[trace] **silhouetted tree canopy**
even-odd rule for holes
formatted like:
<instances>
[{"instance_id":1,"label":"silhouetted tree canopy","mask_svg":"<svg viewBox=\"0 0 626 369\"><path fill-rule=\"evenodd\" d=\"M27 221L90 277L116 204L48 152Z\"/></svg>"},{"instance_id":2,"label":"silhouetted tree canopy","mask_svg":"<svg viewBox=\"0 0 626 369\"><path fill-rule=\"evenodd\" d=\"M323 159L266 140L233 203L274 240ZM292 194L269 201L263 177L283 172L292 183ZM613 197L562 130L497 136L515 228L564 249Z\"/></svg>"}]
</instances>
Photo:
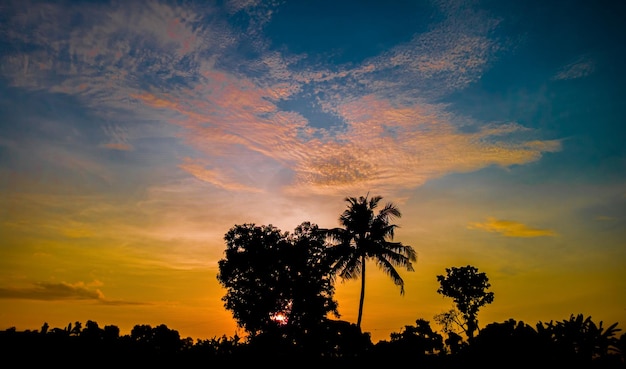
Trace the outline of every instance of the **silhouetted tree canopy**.
<instances>
[{"instance_id":1,"label":"silhouetted tree canopy","mask_svg":"<svg viewBox=\"0 0 626 369\"><path fill-rule=\"evenodd\" d=\"M286 335L294 337L301 333L319 326L330 312L338 318L337 303L333 299L334 289L330 276L330 266L325 256L324 237L318 231L317 225L305 222L295 228L293 233L283 232L271 225L260 225L250 224L236 225L227 232L224 238L226 243L225 257L218 262L219 267L218 280L227 291L223 299L225 308L231 311L237 323L253 336L262 334L269 335Z\"/></svg>"},{"instance_id":2,"label":"silhouetted tree canopy","mask_svg":"<svg viewBox=\"0 0 626 369\"><path fill-rule=\"evenodd\" d=\"M181 338L178 332L162 324L155 327L143 324L135 325L129 335L119 336L119 329L115 326L100 328L95 321L88 321L81 330L74 329L78 324L53 329L45 322L40 331L18 331L13 327L0 332L0 344L4 362L17 367L48 367L62 364L63 368L104 367L229 367L233 368L269 365L274 368L291 368L295 366L333 368L408 366L433 369L502 368L532 368L623 369L625 364L624 349L626 335L617 336L617 322L604 328L602 322L596 324L590 317L580 314L561 321L536 324L536 328L530 325L510 319L501 323L490 323L465 345L458 350L445 349L442 344L442 336L431 328L427 320L417 319L415 326L407 326L399 333L391 332L389 341L379 341L375 346L354 324L330 319L320 326L322 340L307 341L296 350L289 344L293 341L269 335L260 335L261 340L241 341L237 336L230 338L224 336L207 340ZM312 347L321 355L311 356L306 349Z\"/></svg>"},{"instance_id":3,"label":"silhouetted tree canopy","mask_svg":"<svg viewBox=\"0 0 626 369\"><path fill-rule=\"evenodd\" d=\"M437 293L452 298L460 314L460 320L458 315L453 312L448 313L447 318L456 321L467 335L469 339L473 339L475 331L478 329L478 322L477 317L479 309L484 306L493 302L494 298L494 293L485 291L491 287L488 278L485 273L479 273L477 268L470 265L459 267L446 268L446 275L438 275L437 280L441 283Z\"/></svg>"},{"instance_id":4,"label":"silhouetted tree canopy","mask_svg":"<svg viewBox=\"0 0 626 369\"><path fill-rule=\"evenodd\" d=\"M545 340L555 343L551 350L554 352L561 352L562 354L572 358L572 363L585 363L590 364L594 358L601 357L605 357L610 353L616 350L618 346L615 338L615 334L622 330L617 328L617 322L606 328L603 327L603 322L601 321L597 324L593 322L590 316L586 317L579 313L577 316L571 315L569 319L557 322L537 323L538 332L543 335Z\"/></svg>"}]
</instances>

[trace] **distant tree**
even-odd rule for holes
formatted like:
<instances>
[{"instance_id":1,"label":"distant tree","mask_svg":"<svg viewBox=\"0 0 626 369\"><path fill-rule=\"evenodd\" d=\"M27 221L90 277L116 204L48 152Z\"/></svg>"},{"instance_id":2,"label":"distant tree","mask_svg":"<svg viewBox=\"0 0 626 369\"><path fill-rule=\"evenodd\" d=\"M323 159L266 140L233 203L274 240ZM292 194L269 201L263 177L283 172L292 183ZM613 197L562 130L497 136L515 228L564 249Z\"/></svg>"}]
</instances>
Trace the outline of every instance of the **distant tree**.
<instances>
[{"instance_id":1,"label":"distant tree","mask_svg":"<svg viewBox=\"0 0 626 369\"><path fill-rule=\"evenodd\" d=\"M537 325L537 329L544 338L548 338L553 344L552 351L563 357L570 359L570 363L584 363L589 364L594 360L609 360L612 358L621 357L621 353L619 349L619 341L615 334L622 330L617 327L618 323L615 323L604 329L602 320L599 324L594 323L590 316L586 317L582 314L575 315L571 315L569 319L557 322L544 323L540 322Z\"/></svg>"},{"instance_id":2,"label":"distant tree","mask_svg":"<svg viewBox=\"0 0 626 369\"><path fill-rule=\"evenodd\" d=\"M478 323L477 316L480 308L493 302L494 298L494 293L485 291L491 287L488 278L485 273L479 273L477 268L470 265L462 267L458 267L446 268L446 275L437 275L440 286L436 292L444 296L452 298L460 315L455 314L454 311L448 313L447 318L457 323L467 336L471 340L478 329Z\"/></svg>"},{"instance_id":3,"label":"distant tree","mask_svg":"<svg viewBox=\"0 0 626 369\"><path fill-rule=\"evenodd\" d=\"M467 342L464 342L463 337L460 335L463 334L463 322L461 314L455 307L451 309L434 316L434 320L441 326L443 331L447 336L444 342L448 351L453 354L458 352L462 349L467 346Z\"/></svg>"},{"instance_id":4,"label":"distant tree","mask_svg":"<svg viewBox=\"0 0 626 369\"><path fill-rule=\"evenodd\" d=\"M339 219L343 228L336 228L324 230L333 244L329 251L333 264L333 276L337 275L343 279L354 279L361 278L361 289L357 322L357 328L361 326L365 293L365 276L367 259L374 259L378 267L384 271L400 289L400 293L404 295L404 282L395 267L403 267L410 271L414 271L412 263L417 259L416 253L412 247L398 242L392 242L397 225L390 223L393 218L401 217L401 213L394 203L388 203L375 214L375 210L382 197L378 196L370 198L362 196L358 198L352 197L344 198L349 207L342 213Z\"/></svg>"},{"instance_id":5,"label":"distant tree","mask_svg":"<svg viewBox=\"0 0 626 369\"><path fill-rule=\"evenodd\" d=\"M390 340L381 340L376 343L366 363L370 366L405 366L409 359L412 367L438 368L443 366L438 365L441 356L445 355L443 339L443 336L432 329L428 320L421 319L417 319L415 326L406 325L402 331L398 332L392 332L390 335Z\"/></svg>"},{"instance_id":6,"label":"distant tree","mask_svg":"<svg viewBox=\"0 0 626 369\"><path fill-rule=\"evenodd\" d=\"M106 325L104 328L103 333L103 337L107 340L117 340L120 336L120 328L114 325Z\"/></svg>"},{"instance_id":7,"label":"distant tree","mask_svg":"<svg viewBox=\"0 0 626 369\"><path fill-rule=\"evenodd\" d=\"M130 333L130 337L133 342L147 344L152 342L153 338L153 334L152 327L146 324L136 324L132 329Z\"/></svg>"},{"instance_id":8,"label":"distant tree","mask_svg":"<svg viewBox=\"0 0 626 369\"><path fill-rule=\"evenodd\" d=\"M338 317L337 304L333 299L334 289L330 276L330 265L325 257L324 237L318 231L317 225L305 222L295 228L293 233L283 232L271 225L258 226L253 224L236 225L229 230L224 237L226 244L225 257L218 262L219 272L216 278L227 291L223 299L225 308L231 311L238 325L248 331L252 337L260 335L268 336L275 335L301 338L304 333L320 325L329 313Z\"/></svg>"},{"instance_id":9,"label":"distant tree","mask_svg":"<svg viewBox=\"0 0 626 369\"><path fill-rule=\"evenodd\" d=\"M221 337L214 337L211 339L206 339L202 340L198 339L194 346L194 349L203 351L208 357L214 357L229 358L236 354L239 348L244 345L240 337L236 335L230 338L223 334Z\"/></svg>"},{"instance_id":10,"label":"distant tree","mask_svg":"<svg viewBox=\"0 0 626 369\"><path fill-rule=\"evenodd\" d=\"M463 340L461 336L455 332L447 332L448 338L445 339L444 342L450 354L455 354L459 352L464 346Z\"/></svg>"},{"instance_id":11,"label":"distant tree","mask_svg":"<svg viewBox=\"0 0 626 369\"><path fill-rule=\"evenodd\" d=\"M463 348L460 356L462 361L479 363L483 367L496 368L511 367L513 363L517 367L532 367L541 363L543 367L560 367L561 362L551 357L549 342L541 339L535 330L528 324L511 319L501 323L491 323L485 326L469 345Z\"/></svg>"},{"instance_id":12,"label":"distant tree","mask_svg":"<svg viewBox=\"0 0 626 369\"><path fill-rule=\"evenodd\" d=\"M144 324L146 325L135 325L131 331L130 337L133 342L138 345L137 347L142 350L171 354L177 351L182 347L182 343L179 332L169 328L164 323L153 328L151 325Z\"/></svg>"},{"instance_id":13,"label":"distant tree","mask_svg":"<svg viewBox=\"0 0 626 369\"><path fill-rule=\"evenodd\" d=\"M390 333L391 342L402 342L414 355L425 354L433 354L441 352L444 348L442 335L432 330L429 321L422 319L417 319L415 326L407 325L401 333Z\"/></svg>"},{"instance_id":14,"label":"distant tree","mask_svg":"<svg viewBox=\"0 0 626 369\"><path fill-rule=\"evenodd\" d=\"M161 324L153 328L153 347L157 350L161 352L172 353L176 352L182 347L182 343L179 332L177 330L168 328L166 324Z\"/></svg>"},{"instance_id":15,"label":"distant tree","mask_svg":"<svg viewBox=\"0 0 626 369\"><path fill-rule=\"evenodd\" d=\"M82 324L80 321L76 321L73 327L71 323L68 324L67 330L70 335L79 336L82 330Z\"/></svg>"},{"instance_id":16,"label":"distant tree","mask_svg":"<svg viewBox=\"0 0 626 369\"><path fill-rule=\"evenodd\" d=\"M98 323L94 321L88 320L85 325L85 328L80 332L80 336L91 340L97 340L102 338L103 336L104 330L100 328L99 327Z\"/></svg>"}]
</instances>

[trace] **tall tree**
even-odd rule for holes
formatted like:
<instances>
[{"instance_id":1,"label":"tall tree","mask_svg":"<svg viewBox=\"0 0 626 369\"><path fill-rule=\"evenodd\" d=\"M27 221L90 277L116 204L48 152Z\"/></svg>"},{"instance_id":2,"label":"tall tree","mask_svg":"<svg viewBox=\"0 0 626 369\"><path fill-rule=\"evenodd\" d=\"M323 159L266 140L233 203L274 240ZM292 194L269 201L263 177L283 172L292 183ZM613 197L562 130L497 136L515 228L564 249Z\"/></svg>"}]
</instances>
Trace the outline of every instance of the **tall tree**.
<instances>
[{"instance_id":1,"label":"tall tree","mask_svg":"<svg viewBox=\"0 0 626 369\"><path fill-rule=\"evenodd\" d=\"M392 242L397 225L390 223L392 219L401 217L401 211L392 203L388 203L376 213L375 212L382 197L377 195L371 198L361 196L358 199L354 197L348 197L344 199L348 204L346 209L339 218L342 228L326 229L325 233L333 243L328 252L332 261L332 270L333 276L337 275L343 279L356 279L361 278L361 287L357 325L360 329L362 319L365 290L366 263L367 259L374 259L377 266L391 278L395 285L400 287L400 293L404 295L404 281L395 267L402 267L410 271L414 271L412 263L417 260L417 254L413 248L400 242Z\"/></svg>"},{"instance_id":2,"label":"tall tree","mask_svg":"<svg viewBox=\"0 0 626 369\"><path fill-rule=\"evenodd\" d=\"M444 296L452 298L458 310L461 314L461 321L457 321L457 314L452 310L448 316L455 320L467 335L469 339L472 339L476 330L478 330L478 324L477 315L480 308L485 305L493 302L494 298L494 293L485 291L491 287L488 278L485 273L479 273L477 268L470 265L459 267L446 268L446 275L437 275L440 286L436 292Z\"/></svg>"}]
</instances>

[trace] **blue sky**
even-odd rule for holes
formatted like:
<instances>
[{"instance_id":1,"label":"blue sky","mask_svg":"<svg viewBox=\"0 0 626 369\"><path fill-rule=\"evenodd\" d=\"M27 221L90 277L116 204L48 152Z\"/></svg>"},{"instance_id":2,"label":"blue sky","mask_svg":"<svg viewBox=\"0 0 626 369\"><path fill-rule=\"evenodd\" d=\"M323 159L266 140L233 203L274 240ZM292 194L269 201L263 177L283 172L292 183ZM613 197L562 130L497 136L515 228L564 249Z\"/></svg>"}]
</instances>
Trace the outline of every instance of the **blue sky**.
<instances>
[{"instance_id":1,"label":"blue sky","mask_svg":"<svg viewBox=\"0 0 626 369\"><path fill-rule=\"evenodd\" d=\"M221 304L215 273L224 248L223 235L236 223L274 224L287 232L303 221L336 227L346 196L378 195L397 204L403 213L396 239L416 247L419 257L415 272L404 274L408 294L401 297L384 275L370 277L362 326L380 340L419 318L430 319L450 305L436 293L436 276L450 266L472 264L489 275L497 297L480 322L514 318L535 322L584 313L609 321L625 321L625 179L624 76L622 64L625 54L624 5L614 1L238 1L74 2L8 1L0 9L0 227L3 240L0 263L0 327L37 328L45 321L65 327L68 321L88 319L129 329L134 324L163 324L200 338L232 333L236 328ZM355 321L358 286L347 282L338 287L340 311L345 319ZM50 317L36 313L43 303Z\"/></svg>"}]
</instances>

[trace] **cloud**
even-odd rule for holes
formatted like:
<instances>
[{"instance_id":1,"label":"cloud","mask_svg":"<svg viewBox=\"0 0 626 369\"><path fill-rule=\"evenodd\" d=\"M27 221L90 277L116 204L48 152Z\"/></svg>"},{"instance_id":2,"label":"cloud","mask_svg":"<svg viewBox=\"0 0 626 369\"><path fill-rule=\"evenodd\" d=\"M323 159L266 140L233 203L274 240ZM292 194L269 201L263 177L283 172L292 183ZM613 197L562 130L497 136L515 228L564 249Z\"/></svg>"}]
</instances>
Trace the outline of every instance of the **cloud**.
<instances>
[{"instance_id":1,"label":"cloud","mask_svg":"<svg viewBox=\"0 0 626 369\"><path fill-rule=\"evenodd\" d=\"M0 299L23 299L49 301L80 300L90 300L109 305L136 305L144 303L132 302L128 302L116 300L110 300L106 299L100 290L87 285L81 282L75 284L63 283L36 282L33 287L24 288L10 287L0 287Z\"/></svg>"},{"instance_id":2,"label":"cloud","mask_svg":"<svg viewBox=\"0 0 626 369\"><path fill-rule=\"evenodd\" d=\"M286 191L310 191L320 193L343 193L349 188L378 188L389 186L402 189L416 187L428 180L453 172L467 172L493 165L505 167L537 161L544 152L560 151L561 145L558 140L534 140L514 139L519 134L528 135L529 130L515 123L479 125L446 112L445 105L433 104L420 100L404 105L373 94L350 100L339 100L327 107L347 125L341 129L337 127L318 128L298 113L279 110L271 87L264 88L229 74L207 71L205 84L196 86L193 94L184 99L163 93L160 97L149 94L135 96L147 105L163 110L168 116L177 115L171 122L185 128L185 140L205 155L201 158L188 158L179 166L200 179L223 188L250 191L258 183L265 183L264 176L268 173L274 173L277 165L293 173L294 183L282 183ZM465 133L456 128L459 122L477 125L472 132Z\"/></svg>"},{"instance_id":3,"label":"cloud","mask_svg":"<svg viewBox=\"0 0 626 369\"><path fill-rule=\"evenodd\" d=\"M552 80L566 80L582 78L587 76L591 74L595 71L595 65L594 61L587 56L581 56L572 62L564 66L553 76Z\"/></svg>"},{"instance_id":4,"label":"cloud","mask_svg":"<svg viewBox=\"0 0 626 369\"><path fill-rule=\"evenodd\" d=\"M99 289L91 289L83 283L72 284L64 283L57 283L37 282L33 287L27 288L0 288L0 298L24 299L45 300L99 300L105 298Z\"/></svg>"},{"instance_id":5,"label":"cloud","mask_svg":"<svg viewBox=\"0 0 626 369\"><path fill-rule=\"evenodd\" d=\"M295 168L297 181L294 187L326 191L336 188L340 192L346 188L381 189L392 186L398 189L414 188L429 180L454 172L469 172L492 165L506 167L517 164L525 164L539 159L543 152L560 151L560 141L535 140L529 141L510 139L520 133L527 132L525 128L516 124L495 124L476 127L475 131L465 133L455 128L455 122L458 118L446 112L443 106L419 101L411 105L399 105L372 95L337 106L337 111L347 124L347 128L332 139L307 142L309 148Z\"/></svg>"},{"instance_id":6,"label":"cloud","mask_svg":"<svg viewBox=\"0 0 626 369\"><path fill-rule=\"evenodd\" d=\"M251 186L244 185L232 177L232 174L227 173L223 170L219 169L211 169L207 168L199 162L190 158L186 158L182 164L180 164L180 168L190 173L199 180L207 182L224 189L233 191L254 192L258 192L262 191L258 188Z\"/></svg>"},{"instance_id":7,"label":"cloud","mask_svg":"<svg viewBox=\"0 0 626 369\"><path fill-rule=\"evenodd\" d=\"M499 41L491 36L500 23L498 19L489 16L485 13L474 10L470 2L446 1L435 1L434 5L439 8L442 17L440 21L430 24L428 31L414 35L410 41L400 44L377 56L366 61L367 69L352 70L347 76L354 77L355 82L346 84L352 91L360 91L364 87L368 90L375 89L379 95L390 95L400 100L405 99L423 98L434 99L466 87L479 79L504 47Z\"/></svg>"},{"instance_id":8,"label":"cloud","mask_svg":"<svg viewBox=\"0 0 626 369\"><path fill-rule=\"evenodd\" d=\"M142 4L129 3L86 4L68 7L58 4L38 2L34 5L26 1L7 6L6 26L0 29L3 39L17 47L4 50L0 57L0 74L13 86L29 91L42 91L54 94L73 96L76 109L87 108L90 116L96 116L107 121L119 121L110 125L113 131L103 130L106 137L99 147L126 151L134 148L128 141L106 140L120 138L109 134L118 134L139 122L163 120L161 116L154 116L152 111L144 110L131 96L144 89L169 89L193 81L197 76L197 67L211 58L210 54L218 52L232 43L234 38L228 32L226 26L200 21L201 14L210 14L214 11L208 4L200 9L169 5L155 1ZM61 19L74 19L63 23Z\"/></svg>"},{"instance_id":9,"label":"cloud","mask_svg":"<svg viewBox=\"0 0 626 369\"><path fill-rule=\"evenodd\" d=\"M553 230L547 229L532 228L522 223L508 220L501 220L491 217L485 222L479 223L477 222L468 224L468 229L475 229L482 230L493 233L498 233L506 237L523 238L546 237L556 236L556 234Z\"/></svg>"},{"instance_id":10,"label":"cloud","mask_svg":"<svg viewBox=\"0 0 626 369\"><path fill-rule=\"evenodd\" d=\"M147 7L124 2L114 6L81 8L81 19L94 20L55 28L53 22L38 12L25 11L22 17L12 20L16 30L33 27L38 31L25 34L10 32L9 39L39 45L41 51L6 56L9 64L3 71L16 85L28 88L42 88L75 96L89 108L107 117L99 147L119 151L136 151L137 134L125 123L127 112L137 121L167 123L182 129L180 136L191 150L176 153L178 167L194 177L219 188L243 192L263 192L270 184L288 192L308 191L325 194L345 193L348 189L406 189L422 185L425 181L455 172L469 172L493 165L505 167L537 161L543 153L561 150L559 140L527 139L534 133L513 122L504 124L477 122L448 112L446 105L435 103L443 95L464 88L481 77L501 46L490 35L499 21L455 1L438 1L442 19L430 25L428 30L358 65L304 65L305 57L270 51L261 26L245 42L254 45L254 58L241 52L239 35L229 29L219 9L210 7L200 9L149 2ZM268 21L272 11L266 5L251 1L232 1L225 12L245 11L260 24ZM318 122L304 112L283 109L280 102L302 99L334 118L333 122ZM59 8L50 5L53 14L60 14ZM39 67L51 61L57 64ZM205 19L201 14L214 15ZM154 128L146 124L146 131Z\"/></svg>"},{"instance_id":11,"label":"cloud","mask_svg":"<svg viewBox=\"0 0 626 369\"><path fill-rule=\"evenodd\" d=\"M125 151L129 151L133 150L133 146L128 143L128 129L123 126L119 125L108 125L103 127L103 130L108 137L110 142L102 144L102 147L109 149L116 150Z\"/></svg>"}]
</instances>

